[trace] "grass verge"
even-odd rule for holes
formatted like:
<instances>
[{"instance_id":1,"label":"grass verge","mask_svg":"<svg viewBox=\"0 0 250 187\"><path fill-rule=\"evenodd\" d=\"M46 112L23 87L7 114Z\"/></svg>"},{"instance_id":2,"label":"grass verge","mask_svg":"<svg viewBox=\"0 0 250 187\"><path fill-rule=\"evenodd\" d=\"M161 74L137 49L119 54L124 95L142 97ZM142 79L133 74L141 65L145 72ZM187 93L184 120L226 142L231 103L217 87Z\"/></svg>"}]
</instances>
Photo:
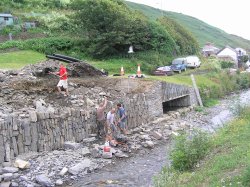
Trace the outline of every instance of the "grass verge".
<instances>
[{"instance_id":1,"label":"grass verge","mask_svg":"<svg viewBox=\"0 0 250 187\"><path fill-rule=\"evenodd\" d=\"M155 181L155 187L172 186L184 187L205 186L250 186L250 182L249 178L250 174L250 141L249 143L250 135L250 108L244 110L240 117L232 122L224 128L219 131L214 137L212 141L213 147L207 157L198 164L195 169L184 172L182 172L175 170L171 170L164 168L161 173L159 177Z\"/></svg>"},{"instance_id":2,"label":"grass verge","mask_svg":"<svg viewBox=\"0 0 250 187\"><path fill-rule=\"evenodd\" d=\"M26 51L18 51L5 53L1 53L0 56L0 69L19 69L25 66L25 65L34 64L38 62L46 59L45 55L37 52L31 51L27 50L29 51L24 50Z\"/></svg>"}]
</instances>

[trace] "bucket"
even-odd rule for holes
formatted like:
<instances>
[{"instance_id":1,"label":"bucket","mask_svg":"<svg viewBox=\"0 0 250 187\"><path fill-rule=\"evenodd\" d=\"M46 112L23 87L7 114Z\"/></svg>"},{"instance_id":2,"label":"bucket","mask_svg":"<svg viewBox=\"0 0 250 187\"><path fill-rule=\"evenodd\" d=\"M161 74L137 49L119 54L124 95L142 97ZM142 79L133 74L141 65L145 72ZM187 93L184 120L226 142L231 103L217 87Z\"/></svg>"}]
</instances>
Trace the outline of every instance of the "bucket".
<instances>
[{"instance_id":1,"label":"bucket","mask_svg":"<svg viewBox=\"0 0 250 187\"><path fill-rule=\"evenodd\" d=\"M104 146L103 151L106 152L110 152L110 146L108 141L107 141Z\"/></svg>"}]
</instances>

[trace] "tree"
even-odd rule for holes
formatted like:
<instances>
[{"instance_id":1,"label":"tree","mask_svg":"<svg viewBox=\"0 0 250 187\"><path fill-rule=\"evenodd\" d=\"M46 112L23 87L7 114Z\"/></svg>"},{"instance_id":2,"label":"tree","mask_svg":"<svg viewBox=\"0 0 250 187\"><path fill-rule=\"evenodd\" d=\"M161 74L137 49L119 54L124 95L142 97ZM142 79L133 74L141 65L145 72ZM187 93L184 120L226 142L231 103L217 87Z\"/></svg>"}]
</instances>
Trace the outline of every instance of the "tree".
<instances>
[{"instance_id":1,"label":"tree","mask_svg":"<svg viewBox=\"0 0 250 187\"><path fill-rule=\"evenodd\" d=\"M122 53L126 53L130 45L133 45L135 50L158 50L164 52L172 53L175 49L175 44L167 32L158 24L149 22L147 18L139 12L130 10L121 0L100 0L96 1L92 0L75 0L73 3L73 7L77 12L74 18L82 35L88 40L88 52L92 54L93 56L98 57L108 56Z\"/></svg>"},{"instance_id":2,"label":"tree","mask_svg":"<svg viewBox=\"0 0 250 187\"><path fill-rule=\"evenodd\" d=\"M191 54L189 55L195 54L199 52L199 45L197 41L190 32L178 23L172 19L167 17L163 17L157 20L157 21L164 26L164 27L171 36L172 36L176 43L181 54Z\"/></svg>"}]
</instances>

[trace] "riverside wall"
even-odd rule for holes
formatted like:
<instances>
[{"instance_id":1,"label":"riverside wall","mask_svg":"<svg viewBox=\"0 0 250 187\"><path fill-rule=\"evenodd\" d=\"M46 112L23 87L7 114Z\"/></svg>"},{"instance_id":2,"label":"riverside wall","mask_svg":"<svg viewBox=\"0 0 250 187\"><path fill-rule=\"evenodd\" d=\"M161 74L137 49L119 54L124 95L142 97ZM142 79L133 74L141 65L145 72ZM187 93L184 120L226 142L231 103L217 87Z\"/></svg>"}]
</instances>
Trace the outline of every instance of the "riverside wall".
<instances>
[{"instance_id":1,"label":"riverside wall","mask_svg":"<svg viewBox=\"0 0 250 187\"><path fill-rule=\"evenodd\" d=\"M91 134L96 133L96 108L83 107L79 108L69 108L67 107L59 108L49 112L39 112L36 110L30 110L25 113L12 111L0 120L0 165L4 162L9 162L19 155L24 153L33 152L51 151L56 149L63 148L65 141L70 141L81 142L90 137ZM179 98L174 103L179 106L188 106L197 104L193 89L185 86L155 82L148 91L137 93L126 93L123 98L123 103L128 116L127 120L129 129L137 127L143 124L147 124L154 119L163 115L163 103L175 98Z\"/></svg>"}]
</instances>

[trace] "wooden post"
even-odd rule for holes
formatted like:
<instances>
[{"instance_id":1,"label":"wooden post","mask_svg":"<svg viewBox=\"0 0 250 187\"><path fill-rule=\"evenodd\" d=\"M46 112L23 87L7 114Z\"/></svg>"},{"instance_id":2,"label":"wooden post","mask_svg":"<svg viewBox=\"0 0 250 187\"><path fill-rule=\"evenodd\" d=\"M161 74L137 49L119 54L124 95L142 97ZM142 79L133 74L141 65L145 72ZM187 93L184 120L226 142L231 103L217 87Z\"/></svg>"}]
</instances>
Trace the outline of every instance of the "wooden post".
<instances>
[{"instance_id":1,"label":"wooden post","mask_svg":"<svg viewBox=\"0 0 250 187\"><path fill-rule=\"evenodd\" d=\"M193 86L195 90L196 96L198 100L199 105L203 107L203 104L200 96L199 89L198 88L193 74L191 74L191 78L193 85Z\"/></svg>"}]
</instances>

